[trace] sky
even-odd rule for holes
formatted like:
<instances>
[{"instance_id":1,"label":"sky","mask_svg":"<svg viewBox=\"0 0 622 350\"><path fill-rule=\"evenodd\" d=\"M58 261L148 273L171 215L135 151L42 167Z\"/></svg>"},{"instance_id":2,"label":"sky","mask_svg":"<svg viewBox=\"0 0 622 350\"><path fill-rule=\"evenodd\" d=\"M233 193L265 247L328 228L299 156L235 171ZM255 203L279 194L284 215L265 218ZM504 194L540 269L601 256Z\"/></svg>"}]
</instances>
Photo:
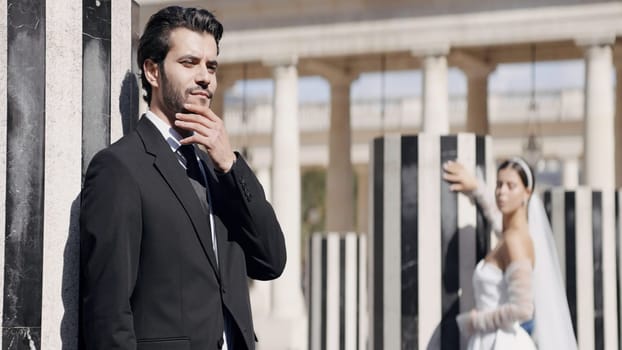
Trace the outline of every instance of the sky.
<instances>
[{"instance_id":1,"label":"sky","mask_svg":"<svg viewBox=\"0 0 622 350\"><path fill-rule=\"evenodd\" d=\"M383 94L383 84L385 98L395 98L417 96L421 94L422 77L420 71L396 71L384 73L384 85L382 76L379 72L362 74L351 86L351 98L355 100L364 99L379 99ZM584 62L580 60L570 60L566 61L540 62L535 64L535 92L575 88L582 88L584 84ZM489 89L491 93L526 92L531 90L532 67L529 63L499 65L489 78ZM320 77L301 77L299 81L299 102L304 103L325 102L329 100L329 86L327 81ZM242 96L245 89L248 99L259 97L268 98L272 97L273 83L271 79L249 80L244 88L244 82L238 81L230 92L236 96ZM466 95L466 77L458 68L450 68L448 74L449 95Z\"/></svg>"}]
</instances>

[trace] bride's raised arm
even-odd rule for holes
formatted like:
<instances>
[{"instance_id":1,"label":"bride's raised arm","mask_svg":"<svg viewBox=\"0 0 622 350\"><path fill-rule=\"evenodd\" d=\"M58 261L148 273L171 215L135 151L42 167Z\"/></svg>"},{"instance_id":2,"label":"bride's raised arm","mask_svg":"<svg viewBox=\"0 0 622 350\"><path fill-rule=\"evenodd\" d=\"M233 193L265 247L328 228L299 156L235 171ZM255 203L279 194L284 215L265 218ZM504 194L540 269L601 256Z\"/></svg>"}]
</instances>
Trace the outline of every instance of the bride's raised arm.
<instances>
[{"instance_id":1,"label":"bride's raised arm","mask_svg":"<svg viewBox=\"0 0 622 350\"><path fill-rule=\"evenodd\" d=\"M481 176L477 176L471 173L460 163L456 161L449 161L443 164L444 173L442 178L451 183L450 188L452 191L461 192L468 196L478 204L487 220L491 223L493 231L497 236L501 234L502 230L502 216L496 205L494 197L494 192L490 190Z\"/></svg>"}]
</instances>

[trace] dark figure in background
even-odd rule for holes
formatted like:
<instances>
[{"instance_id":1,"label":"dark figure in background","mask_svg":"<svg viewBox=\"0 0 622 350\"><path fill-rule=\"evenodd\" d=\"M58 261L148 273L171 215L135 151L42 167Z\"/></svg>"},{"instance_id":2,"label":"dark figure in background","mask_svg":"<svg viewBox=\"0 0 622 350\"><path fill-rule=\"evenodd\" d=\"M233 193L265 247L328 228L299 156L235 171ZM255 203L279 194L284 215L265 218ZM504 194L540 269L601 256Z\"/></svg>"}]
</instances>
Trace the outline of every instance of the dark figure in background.
<instances>
[{"instance_id":1,"label":"dark figure in background","mask_svg":"<svg viewBox=\"0 0 622 350\"><path fill-rule=\"evenodd\" d=\"M81 344L86 349L165 349L170 350L255 349L255 340L246 277L262 280L275 279L283 272L286 259L284 237L272 207L266 200L262 187L241 155L232 151L222 120L209 107L216 88L218 44L222 34L222 26L209 11L193 8L167 7L151 17L140 40L137 61L142 70L142 83L150 109L138 123L135 130L95 156L89 165L81 197Z\"/></svg>"}]
</instances>

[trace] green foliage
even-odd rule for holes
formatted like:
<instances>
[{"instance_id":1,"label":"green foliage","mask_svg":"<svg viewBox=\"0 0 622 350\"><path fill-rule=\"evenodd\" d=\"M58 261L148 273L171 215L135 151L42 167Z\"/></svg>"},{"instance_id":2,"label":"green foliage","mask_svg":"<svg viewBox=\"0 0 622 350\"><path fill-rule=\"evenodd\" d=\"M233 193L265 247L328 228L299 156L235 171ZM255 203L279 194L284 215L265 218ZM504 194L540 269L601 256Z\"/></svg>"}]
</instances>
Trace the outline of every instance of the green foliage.
<instances>
[{"instance_id":1,"label":"green foliage","mask_svg":"<svg viewBox=\"0 0 622 350\"><path fill-rule=\"evenodd\" d=\"M301 215L302 223L301 227L302 255L304 261L306 257L308 241L312 233L324 231L325 225L325 203L326 173L325 169L312 168L303 172L301 182L301 197L302 202L301 207Z\"/></svg>"}]
</instances>

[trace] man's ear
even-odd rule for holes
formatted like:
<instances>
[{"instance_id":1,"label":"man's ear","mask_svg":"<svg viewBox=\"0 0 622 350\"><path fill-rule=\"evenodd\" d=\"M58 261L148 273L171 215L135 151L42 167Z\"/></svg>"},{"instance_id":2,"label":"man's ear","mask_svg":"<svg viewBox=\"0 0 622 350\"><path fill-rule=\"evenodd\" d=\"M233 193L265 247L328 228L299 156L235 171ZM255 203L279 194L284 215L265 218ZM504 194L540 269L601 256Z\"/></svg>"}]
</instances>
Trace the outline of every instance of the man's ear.
<instances>
[{"instance_id":1,"label":"man's ear","mask_svg":"<svg viewBox=\"0 0 622 350\"><path fill-rule=\"evenodd\" d=\"M150 59L146 59L143 64L143 73L145 77L152 87L159 87L160 77L160 72L159 65Z\"/></svg>"}]
</instances>

